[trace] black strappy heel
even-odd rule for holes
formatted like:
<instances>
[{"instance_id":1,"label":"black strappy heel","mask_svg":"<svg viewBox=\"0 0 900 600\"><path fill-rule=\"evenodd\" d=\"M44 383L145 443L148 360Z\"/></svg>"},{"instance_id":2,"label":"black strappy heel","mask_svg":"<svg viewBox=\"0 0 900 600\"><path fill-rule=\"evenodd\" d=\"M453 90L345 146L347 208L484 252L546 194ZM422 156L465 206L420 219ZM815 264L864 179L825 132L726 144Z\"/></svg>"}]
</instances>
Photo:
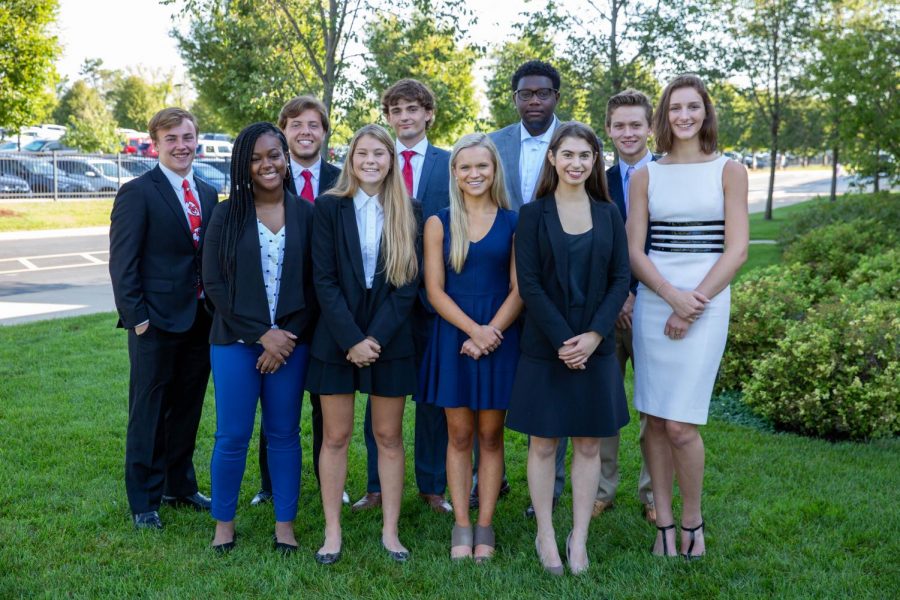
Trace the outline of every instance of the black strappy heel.
<instances>
[{"instance_id":1,"label":"black strappy heel","mask_svg":"<svg viewBox=\"0 0 900 600\"><path fill-rule=\"evenodd\" d=\"M693 560L701 558L705 553L694 555L691 553L695 544L695 533L699 530L704 530L705 534L704 523L701 519L701 523L697 526L693 528L689 528L682 526L682 532L689 532L689 545L686 553L682 553L681 556L687 560Z\"/></svg>"},{"instance_id":2,"label":"black strappy heel","mask_svg":"<svg viewBox=\"0 0 900 600\"><path fill-rule=\"evenodd\" d=\"M661 556L670 556L668 553L668 547L665 532L671 529L675 529L675 525L674 523L668 526L657 526L657 529L662 533L662 537L663 553ZM650 549L651 553L655 555L653 551L655 546L655 540Z\"/></svg>"}]
</instances>

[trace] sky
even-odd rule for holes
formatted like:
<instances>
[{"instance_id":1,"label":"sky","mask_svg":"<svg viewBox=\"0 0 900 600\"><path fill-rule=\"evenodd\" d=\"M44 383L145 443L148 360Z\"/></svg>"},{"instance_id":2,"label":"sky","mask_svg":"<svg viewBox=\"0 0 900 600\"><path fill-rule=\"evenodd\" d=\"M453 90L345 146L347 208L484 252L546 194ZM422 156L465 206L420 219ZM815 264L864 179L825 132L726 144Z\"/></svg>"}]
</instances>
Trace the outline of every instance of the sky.
<instances>
[{"instance_id":1,"label":"sky","mask_svg":"<svg viewBox=\"0 0 900 600\"><path fill-rule=\"evenodd\" d=\"M172 15L177 13L177 6L161 5L158 0L60 0L58 34L63 50L57 69L61 75L72 81L79 79L79 69L86 58L101 58L106 68L112 69L175 72L175 83L187 83L187 74L178 52L176 42L168 35L173 26ZM521 0L468 0L468 4L478 18L479 23L469 32L472 39L485 44L504 39L510 31L511 18L526 8L535 9L543 3L536 0L527 4Z\"/></svg>"}]
</instances>

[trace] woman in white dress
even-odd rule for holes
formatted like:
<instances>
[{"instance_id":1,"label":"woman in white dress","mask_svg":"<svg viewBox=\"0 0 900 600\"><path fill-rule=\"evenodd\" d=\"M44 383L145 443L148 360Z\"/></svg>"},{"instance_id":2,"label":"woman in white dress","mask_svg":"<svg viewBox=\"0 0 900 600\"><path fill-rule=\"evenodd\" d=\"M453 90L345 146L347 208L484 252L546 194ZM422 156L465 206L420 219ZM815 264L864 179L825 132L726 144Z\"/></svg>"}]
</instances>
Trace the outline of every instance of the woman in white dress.
<instances>
[{"instance_id":1,"label":"woman in white dress","mask_svg":"<svg viewBox=\"0 0 900 600\"><path fill-rule=\"evenodd\" d=\"M657 150L666 155L636 172L630 181L627 229L631 267L640 282L634 312L635 407L647 416L645 449L657 511L657 536L651 551L656 555L676 556L674 515L672 509L673 479L676 474L683 502L680 554L689 559L705 554L701 497L705 452L698 426L706 423L712 390L727 337L730 303L730 282L746 259L748 244L747 175L745 167L716 153L717 125L715 111L703 82L695 75L681 75L665 87L653 121ZM649 251L645 253L646 235L650 235Z\"/></svg>"}]
</instances>

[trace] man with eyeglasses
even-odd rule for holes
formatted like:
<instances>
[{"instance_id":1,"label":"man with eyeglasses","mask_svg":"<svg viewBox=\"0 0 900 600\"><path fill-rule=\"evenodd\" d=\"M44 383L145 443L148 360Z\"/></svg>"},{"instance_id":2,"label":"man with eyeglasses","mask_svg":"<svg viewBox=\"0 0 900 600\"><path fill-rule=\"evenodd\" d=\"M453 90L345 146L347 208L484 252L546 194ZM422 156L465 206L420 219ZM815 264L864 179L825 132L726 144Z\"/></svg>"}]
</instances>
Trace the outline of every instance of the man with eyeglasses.
<instances>
[{"instance_id":1,"label":"man with eyeglasses","mask_svg":"<svg viewBox=\"0 0 900 600\"><path fill-rule=\"evenodd\" d=\"M497 146L504 168L507 191L512 209L518 211L522 205L533 200L537 181L554 131L559 122L554 113L560 94L561 80L558 71L550 64L536 59L523 64L516 70L511 79L513 98L521 120L489 135Z\"/></svg>"}]
</instances>

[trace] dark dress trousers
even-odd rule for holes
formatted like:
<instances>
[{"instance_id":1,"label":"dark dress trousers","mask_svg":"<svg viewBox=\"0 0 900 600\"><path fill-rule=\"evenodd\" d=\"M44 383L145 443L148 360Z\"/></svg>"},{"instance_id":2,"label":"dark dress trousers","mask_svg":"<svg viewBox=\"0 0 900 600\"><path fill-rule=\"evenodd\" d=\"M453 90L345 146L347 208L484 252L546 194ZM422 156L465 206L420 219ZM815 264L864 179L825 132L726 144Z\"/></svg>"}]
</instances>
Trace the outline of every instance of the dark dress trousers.
<instances>
[{"instance_id":1,"label":"dark dress trousers","mask_svg":"<svg viewBox=\"0 0 900 600\"><path fill-rule=\"evenodd\" d=\"M129 504L134 514L158 510L162 495L188 496L198 491L192 459L210 369L208 340L210 320L197 295L200 280L200 259L206 226L217 202L216 191L198 177L194 178L199 195L202 221L199 246L195 249L182 203L159 166L122 186L115 199L111 215L109 267L120 327L127 329L130 365L129 414L126 438L125 480ZM134 327L149 319L150 326L140 337L134 331Z\"/></svg>"},{"instance_id":2,"label":"dark dress trousers","mask_svg":"<svg viewBox=\"0 0 900 600\"><path fill-rule=\"evenodd\" d=\"M310 394L312 429L312 445L313 467L315 476L318 482L319 476L318 460L323 440L323 426L321 400L319 394ZM258 459L261 477L261 489L271 494L272 488L268 469L267 440L261 424ZM342 169L329 163L322 161L320 168L319 187L319 195L323 194L335 185ZM295 188L293 178L290 183L292 192L299 197L299 193Z\"/></svg>"},{"instance_id":3,"label":"dark dress trousers","mask_svg":"<svg viewBox=\"0 0 900 600\"><path fill-rule=\"evenodd\" d=\"M446 489L446 452L448 441L446 417L444 410L439 406L415 402L414 461L417 485L420 492L428 494L443 494ZM449 206L449 189L450 179L449 170L450 152L429 144L425 155L416 196L422 207L423 217L425 221L440 210ZM414 332L416 347L416 365L421 364L435 317L434 309L428 304L422 277L422 285L419 291L419 298L413 309ZM364 425L364 436L367 449L367 492L380 492L380 487L377 466L377 447L371 425L371 407L367 401Z\"/></svg>"}]
</instances>

